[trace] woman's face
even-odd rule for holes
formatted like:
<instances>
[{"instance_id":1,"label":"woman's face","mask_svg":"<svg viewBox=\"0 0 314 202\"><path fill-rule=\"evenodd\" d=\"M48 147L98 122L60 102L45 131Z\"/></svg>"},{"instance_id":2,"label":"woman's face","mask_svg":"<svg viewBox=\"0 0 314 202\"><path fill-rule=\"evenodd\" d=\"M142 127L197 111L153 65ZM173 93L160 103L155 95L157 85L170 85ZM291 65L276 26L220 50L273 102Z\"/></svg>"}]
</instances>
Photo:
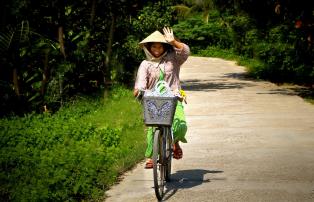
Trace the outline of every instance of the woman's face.
<instances>
[{"instance_id":1,"label":"woman's face","mask_svg":"<svg viewBox=\"0 0 314 202\"><path fill-rule=\"evenodd\" d=\"M159 57L160 56L164 53L165 49L163 45L161 45L163 44L159 42L155 42L151 45L150 50L151 54L155 57Z\"/></svg>"}]
</instances>

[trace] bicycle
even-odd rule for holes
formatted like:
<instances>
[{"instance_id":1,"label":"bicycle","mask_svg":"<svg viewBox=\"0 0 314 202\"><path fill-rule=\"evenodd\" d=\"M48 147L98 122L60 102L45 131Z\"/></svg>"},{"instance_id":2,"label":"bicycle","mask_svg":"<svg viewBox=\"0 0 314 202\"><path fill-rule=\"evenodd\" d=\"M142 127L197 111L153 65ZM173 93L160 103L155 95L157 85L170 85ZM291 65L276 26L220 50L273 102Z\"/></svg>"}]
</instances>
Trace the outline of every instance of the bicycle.
<instances>
[{"instance_id":1,"label":"bicycle","mask_svg":"<svg viewBox=\"0 0 314 202\"><path fill-rule=\"evenodd\" d=\"M170 130L172 129L167 126L158 126L155 131L154 133L153 156L153 170L154 182L154 186L156 197L161 201L163 197L165 192L165 184L170 181L171 168L172 154L172 136Z\"/></svg>"},{"instance_id":2,"label":"bicycle","mask_svg":"<svg viewBox=\"0 0 314 202\"><path fill-rule=\"evenodd\" d=\"M171 168L172 157L173 149L173 135L171 127L177 103L179 97L174 95L168 96L162 96L166 93L157 95L153 93L153 95L144 95L142 99L143 104L144 108L144 121L145 125L154 127L153 134L154 134L153 145L153 170L154 186L155 194L158 200L162 200L165 193L165 188L166 182L170 182ZM156 84L157 88L156 92L161 91L159 87L166 84L162 82L159 82ZM166 86L166 91L171 91Z\"/></svg>"}]
</instances>

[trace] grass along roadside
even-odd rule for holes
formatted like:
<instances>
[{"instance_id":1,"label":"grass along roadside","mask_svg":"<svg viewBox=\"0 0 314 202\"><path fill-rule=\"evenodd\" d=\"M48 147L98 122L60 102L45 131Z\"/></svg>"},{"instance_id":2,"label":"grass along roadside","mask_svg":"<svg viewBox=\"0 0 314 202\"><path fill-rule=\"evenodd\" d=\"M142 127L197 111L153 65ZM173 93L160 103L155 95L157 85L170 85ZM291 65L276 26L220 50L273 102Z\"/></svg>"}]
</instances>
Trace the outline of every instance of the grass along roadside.
<instances>
[{"instance_id":1,"label":"grass along roadside","mask_svg":"<svg viewBox=\"0 0 314 202\"><path fill-rule=\"evenodd\" d=\"M86 115L83 119L86 122L93 122L97 127L102 129L110 127L119 128L121 129L121 134L123 138L120 139L120 150L116 156L116 160L112 166L115 171L115 178L120 174L131 168L133 166L138 162L144 158L144 153L146 146L146 137L144 132L145 128L142 117L142 107L140 103L134 98L132 92L120 86L116 86L113 90L110 95L109 99L106 100L103 107L95 112L96 113Z\"/></svg>"},{"instance_id":2,"label":"grass along roadside","mask_svg":"<svg viewBox=\"0 0 314 202\"><path fill-rule=\"evenodd\" d=\"M143 158L146 142L140 104L134 100L131 91L121 87L115 87L110 96L107 100L91 98L83 98L53 114L28 115L24 117L13 117L0 120L0 161L1 169L0 178L1 182L0 189L0 197L5 201L62 201L95 200L103 198L105 190L117 180L118 175L131 167Z\"/></svg>"}]
</instances>

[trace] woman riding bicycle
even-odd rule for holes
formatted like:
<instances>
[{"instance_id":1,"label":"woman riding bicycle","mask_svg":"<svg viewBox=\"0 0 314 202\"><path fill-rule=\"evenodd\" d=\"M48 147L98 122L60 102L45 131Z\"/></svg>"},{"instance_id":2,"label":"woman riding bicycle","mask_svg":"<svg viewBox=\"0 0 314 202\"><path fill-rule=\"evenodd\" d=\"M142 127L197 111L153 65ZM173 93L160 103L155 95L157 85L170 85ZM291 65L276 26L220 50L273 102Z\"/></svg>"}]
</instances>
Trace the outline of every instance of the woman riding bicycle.
<instances>
[{"instance_id":1,"label":"woman riding bicycle","mask_svg":"<svg viewBox=\"0 0 314 202\"><path fill-rule=\"evenodd\" d=\"M189 47L185 44L176 40L174 37L172 29L166 27L163 28L164 36L158 31L154 32L142 41L140 43L146 55L146 60L142 61L138 70L134 88L134 96L137 97L141 90L149 90L153 88L158 81L163 80L167 82L171 89L175 94L179 94L181 91L179 76L181 66L187 59L190 53ZM174 146L173 157L176 159L181 159L183 155L182 149L179 144L179 141L186 143L185 135L187 130L182 100L178 102L176 109L172 126L174 137ZM145 168L153 168L152 158L153 150L153 128L148 126L147 135L147 147L145 157L147 158Z\"/></svg>"}]
</instances>

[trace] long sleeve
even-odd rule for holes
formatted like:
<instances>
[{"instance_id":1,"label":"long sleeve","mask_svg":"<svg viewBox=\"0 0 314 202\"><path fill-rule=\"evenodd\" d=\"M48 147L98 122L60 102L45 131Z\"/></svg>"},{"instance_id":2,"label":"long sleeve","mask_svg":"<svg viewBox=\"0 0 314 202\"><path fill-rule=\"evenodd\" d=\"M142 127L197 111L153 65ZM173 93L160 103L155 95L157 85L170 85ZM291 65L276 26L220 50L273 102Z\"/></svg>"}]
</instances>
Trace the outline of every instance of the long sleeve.
<instances>
[{"instance_id":1,"label":"long sleeve","mask_svg":"<svg viewBox=\"0 0 314 202\"><path fill-rule=\"evenodd\" d=\"M183 48L181 49L174 48L175 54L175 59L178 66L181 66L187 59L190 54L190 49L188 45L184 44L183 43Z\"/></svg>"},{"instance_id":2,"label":"long sleeve","mask_svg":"<svg viewBox=\"0 0 314 202\"><path fill-rule=\"evenodd\" d=\"M147 87L147 66L145 61L143 61L140 65L138 69L137 75L135 83L134 89L146 89Z\"/></svg>"}]
</instances>

